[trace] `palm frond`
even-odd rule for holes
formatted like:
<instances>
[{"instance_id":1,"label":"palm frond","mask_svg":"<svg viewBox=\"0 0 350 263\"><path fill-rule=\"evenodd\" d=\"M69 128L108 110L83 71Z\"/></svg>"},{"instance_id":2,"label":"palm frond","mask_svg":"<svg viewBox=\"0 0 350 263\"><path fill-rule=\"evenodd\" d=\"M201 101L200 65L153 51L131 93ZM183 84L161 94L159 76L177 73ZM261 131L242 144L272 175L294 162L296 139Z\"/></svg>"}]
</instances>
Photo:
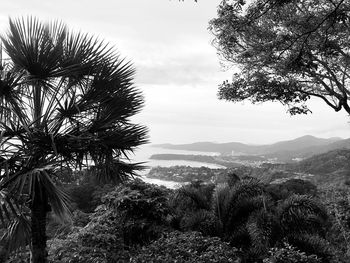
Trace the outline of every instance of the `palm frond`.
<instances>
[{"instance_id":1,"label":"palm frond","mask_svg":"<svg viewBox=\"0 0 350 263\"><path fill-rule=\"evenodd\" d=\"M241 221L245 221L251 212L264 206L265 198L263 194L263 185L259 181L255 180L241 180L235 184L232 188L227 185L221 186L214 192L213 203L213 207L215 212L222 221L226 229L232 229L229 231L232 231L235 224Z\"/></svg>"},{"instance_id":2,"label":"palm frond","mask_svg":"<svg viewBox=\"0 0 350 263\"><path fill-rule=\"evenodd\" d=\"M235 184L232 188L231 193L232 197L231 198L237 202L242 199L253 197L264 194L264 188L263 184L258 181L258 180L254 178L250 178L248 179L243 179Z\"/></svg>"},{"instance_id":3,"label":"palm frond","mask_svg":"<svg viewBox=\"0 0 350 263\"><path fill-rule=\"evenodd\" d=\"M180 224L180 228L185 231L198 231L202 233L203 235L216 236L221 236L222 232L222 225L218 218L210 211L201 209L202 210L194 211L191 213L186 214L181 220Z\"/></svg>"},{"instance_id":4,"label":"palm frond","mask_svg":"<svg viewBox=\"0 0 350 263\"><path fill-rule=\"evenodd\" d=\"M224 224L225 230L229 232L233 232L237 227L241 225L245 225L251 214L258 210L263 209L263 196L258 196L254 197L250 197L243 200L242 200L234 205L232 205L232 200L227 212L226 221Z\"/></svg>"},{"instance_id":5,"label":"palm frond","mask_svg":"<svg viewBox=\"0 0 350 263\"><path fill-rule=\"evenodd\" d=\"M30 242L31 229L30 224L30 219L26 216L23 214L21 214L12 220L12 221L7 227L5 232L1 239L6 242L7 246L7 253L9 253L15 251L20 248L27 246Z\"/></svg>"},{"instance_id":6,"label":"palm frond","mask_svg":"<svg viewBox=\"0 0 350 263\"><path fill-rule=\"evenodd\" d=\"M209 211L211 207L211 193L207 193L201 189L205 186L194 186L190 184L191 185L188 185L184 186L177 190L177 194L175 198L178 199L188 199L189 203L193 204L189 208L189 209L194 210L200 210L200 209Z\"/></svg>"},{"instance_id":7,"label":"palm frond","mask_svg":"<svg viewBox=\"0 0 350 263\"><path fill-rule=\"evenodd\" d=\"M109 150L115 150L124 151L123 153L124 155L125 151L131 150L135 147L147 142L147 133L148 131L146 127L141 125L134 125L128 124L126 125L117 125L110 127L106 130L107 127L99 126L102 129L94 130L90 131L90 134L94 134L95 130L99 132L97 136L92 136L93 140L91 142L88 146L88 150L91 155L99 155L104 152L104 149Z\"/></svg>"},{"instance_id":8,"label":"palm frond","mask_svg":"<svg viewBox=\"0 0 350 263\"><path fill-rule=\"evenodd\" d=\"M274 216L270 213L264 210L263 208L252 213L248 218L246 227L251 241L251 248L250 250L253 255L262 257L260 256L266 255L274 240L272 239L274 235L275 229L278 228L276 220L274 220Z\"/></svg>"},{"instance_id":9,"label":"palm frond","mask_svg":"<svg viewBox=\"0 0 350 263\"><path fill-rule=\"evenodd\" d=\"M215 189L214 190L212 200L212 208L214 212L222 223L226 222L228 217L228 213L230 201L230 187L226 184L222 184L224 185L217 185Z\"/></svg>"},{"instance_id":10,"label":"palm frond","mask_svg":"<svg viewBox=\"0 0 350 263\"><path fill-rule=\"evenodd\" d=\"M318 256L324 260L321 262L329 262L333 254L334 250L328 241L321 237L322 236L311 234L309 234L305 233L307 234L303 234L293 235L289 237L288 238L288 242L292 245L305 252L309 254L314 254Z\"/></svg>"},{"instance_id":11,"label":"palm frond","mask_svg":"<svg viewBox=\"0 0 350 263\"><path fill-rule=\"evenodd\" d=\"M7 225L10 222L21 214L21 209L15 199L11 196L8 190L4 188L0 190L0 219L3 226Z\"/></svg>"},{"instance_id":12,"label":"palm frond","mask_svg":"<svg viewBox=\"0 0 350 263\"><path fill-rule=\"evenodd\" d=\"M328 219L328 215L326 210L324 206L319 202L312 198L308 196L295 194L286 199L283 203L280 204L278 208L279 212L279 217L280 223L283 227L285 233L314 233L323 234L325 225Z\"/></svg>"},{"instance_id":13,"label":"palm frond","mask_svg":"<svg viewBox=\"0 0 350 263\"><path fill-rule=\"evenodd\" d=\"M39 79L46 79L52 76L52 72L58 69L60 65L59 63L62 55L62 43L64 32L64 28L60 25L56 23L57 28L55 30L51 25L51 31L49 26L42 23L37 18L29 17L28 18L14 19L10 19L9 23L10 25L10 29L7 34L1 38L7 53L17 68L25 69L32 77ZM62 36L56 36L55 43L49 33L55 33Z\"/></svg>"},{"instance_id":14,"label":"palm frond","mask_svg":"<svg viewBox=\"0 0 350 263\"><path fill-rule=\"evenodd\" d=\"M71 201L67 193L53 182L52 178L54 171L53 167L48 166L39 168L35 168L29 171L25 171L17 174L11 185L10 191L13 195L17 194L19 196L26 193L30 196L31 200L34 200L36 194L44 194L44 193L48 196L48 200L54 213L63 220L69 219L71 215L70 209L70 205ZM37 185L39 192L34 189Z\"/></svg>"},{"instance_id":15,"label":"palm frond","mask_svg":"<svg viewBox=\"0 0 350 263\"><path fill-rule=\"evenodd\" d=\"M119 183L125 181L131 177L139 176L137 172L146 168L145 163L128 163L121 160L116 160L114 159L106 165L105 163L96 164L91 166L90 169L95 174L96 178L99 182L106 183L111 182L115 183Z\"/></svg>"},{"instance_id":16,"label":"palm frond","mask_svg":"<svg viewBox=\"0 0 350 263\"><path fill-rule=\"evenodd\" d=\"M65 39L63 56L61 59L61 72L57 75L63 76L69 80L69 86L76 85L80 85L84 92L88 85L86 85L86 80L85 76L92 75L97 72L102 65L107 62L113 60L116 56L114 52L114 48L102 41L88 34L71 32L67 32L67 35Z\"/></svg>"}]
</instances>

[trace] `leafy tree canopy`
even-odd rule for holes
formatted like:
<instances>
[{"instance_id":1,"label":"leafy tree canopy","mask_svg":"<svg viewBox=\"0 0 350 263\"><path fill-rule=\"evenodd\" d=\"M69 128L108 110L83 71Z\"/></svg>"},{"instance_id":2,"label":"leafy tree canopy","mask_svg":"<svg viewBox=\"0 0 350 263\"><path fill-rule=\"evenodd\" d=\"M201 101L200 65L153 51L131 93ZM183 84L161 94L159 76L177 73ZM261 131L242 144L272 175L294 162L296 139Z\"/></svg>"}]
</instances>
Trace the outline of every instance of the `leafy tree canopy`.
<instances>
[{"instance_id":1,"label":"leafy tree canopy","mask_svg":"<svg viewBox=\"0 0 350 263\"><path fill-rule=\"evenodd\" d=\"M218 8L218 17L210 21L210 29L215 36L214 44L223 60L240 69L233 76L232 81L225 81L220 85L218 94L220 99L236 102L248 99L253 102L278 101L287 106L291 114L306 114L310 111L305 102L312 97L320 98L336 111L344 110L350 114L349 100L350 92L349 84L350 78L349 72L350 60L349 48L350 2L343 0L256 0L252 1L234 0L223 0Z\"/></svg>"}]
</instances>

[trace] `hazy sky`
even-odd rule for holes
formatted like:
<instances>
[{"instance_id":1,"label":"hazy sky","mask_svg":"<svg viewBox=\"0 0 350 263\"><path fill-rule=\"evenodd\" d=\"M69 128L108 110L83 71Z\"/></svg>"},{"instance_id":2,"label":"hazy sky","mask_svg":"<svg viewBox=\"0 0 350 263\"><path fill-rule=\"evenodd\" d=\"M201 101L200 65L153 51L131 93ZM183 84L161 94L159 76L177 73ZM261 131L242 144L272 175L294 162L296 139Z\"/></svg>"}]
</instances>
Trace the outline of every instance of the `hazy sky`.
<instances>
[{"instance_id":1,"label":"hazy sky","mask_svg":"<svg viewBox=\"0 0 350 263\"><path fill-rule=\"evenodd\" d=\"M312 115L292 117L286 113L286 109L278 103L271 103L251 106L250 102L235 104L218 100L216 95L218 84L230 77L230 71L223 71L220 67L215 48L211 45L212 36L207 29L209 19L216 17L216 10L219 0L200 0L198 4L188 0L183 2L164 0L62 0L58 1L48 0L12 0L2 2L0 14L0 31L6 30L9 17L17 17L25 15L34 15L44 20L53 19L63 20L70 28L97 35L115 45L122 56L132 61L137 70L136 85L143 91L146 101L144 110L133 118L134 122L141 123L149 127L151 143L161 143L165 142L180 143L199 141L213 141L218 142L239 141L247 143L268 143L309 134L321 137L349 137L350 119L345 113L335 113L321 101L316 100L311 102Z\"/></svg>"}]
</instances>

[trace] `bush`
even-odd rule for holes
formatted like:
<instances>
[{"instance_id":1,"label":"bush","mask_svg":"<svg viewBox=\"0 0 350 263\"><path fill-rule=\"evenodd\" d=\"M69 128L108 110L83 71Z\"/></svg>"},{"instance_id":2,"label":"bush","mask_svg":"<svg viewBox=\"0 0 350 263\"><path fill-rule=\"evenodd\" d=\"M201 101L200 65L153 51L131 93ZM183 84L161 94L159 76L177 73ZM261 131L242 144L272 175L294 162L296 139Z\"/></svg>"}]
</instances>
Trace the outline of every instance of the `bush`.
<instances>
[{"instance_id":1,"label":"bush","mask_svg":"<svg viewBox=\"0 0 350 263\"><path fill-rule=\"evenodd\" d=\"M202 209L210 210L211 206L211 201L215 185L210 183L209 185L199 181L197 181L183 186L175 191L171 200L171 206L178 212L183 214L184 213L196 211Z\"/></svg>"},{"instance_id":2,"label":"bush","mask_svg":"<svg viewBox=\"0 0 350 263\"><path fill-rule=\"evenodd\" d=\"M169 193L171 191L164 187L148 184L140 180L133 180L122 186L117 187L115 190L109 193L102 198L103 205L99 208L102 215L107 210L112 210L121 218L119 223L123 230L124 242L126 246L132 246L149 242L161 236L162 232L167 230L168 224L167 219L170 213L170 210L168 205Z\"/></svg>"},{"instance_id":3,"label":"bush","mask_svg":"<svg viewBox=\"0 0 350 263\"><path fill-rule=\"evenodd\" d=\"M270 184L266 186L266 191L276 200L283 200L294 194L303 195L309 195L314 197L317 196L317 188L315 185L308 181L299 179L291 179L282 183L276 184Z\"/></svg>"},{"instance_id":4,"label":"bush","mask_svg":"<svg viewBox=\"0 0 350 263\"><path fill-rule=\"evenodd\" d=\"M29 263L30 253L28 249L26 248L23 249L18 251L16 251L11 253L9 258L5 261L3 262L10 263Z\"/></svg>"},{"instance_id":5,"label":"bush","mask_svg":"<svg viewBox=\"0 0 350 263\"><path fill-rule=\"evenodd\" d=\"M181 230L187 231L191 230L192 231L197 231L202 233L203 235L208 236L220 236L222 233L222 224L214 213L209 211L204 210L200 210L195 212L187 214L183 217L180 223L180 226Z\"/></svg>"},{"instance_id":6,"label":"bush","mask_svg":"<svg viewBox=\"0 0 350 263\"><path fill-rule=\"evenodd\" d=\"M294 247L288 244L289 243L284 243L284 247L280 248L276 248L276 247L270 249L269 253L270 257L263 260L264 263L318 263L323 262L315 255L308 255L304 252L302 252L298 250Z\"/></svg>"},{"instance_id":7,"label":"bush","mask_svg":"<svg viewBox=\"0 0 350 263\"><path fill-rule=\"evenodd\" d=\"M55 238L51 241L50 258L53 262L71 263L80 262L90 263L95 262L128 262L129 258L129 250L140 245L146 244L161 236L167 229L167 223L166 219L169 213L167 204L169 191L165 188L147 184L138 179L119 186L104 196L101 201L102 203L91 216L91 221L84 227L75 227L66 239ZM86 216L83 212L75 215L82 220L81 224L85 224Z\"/></svg>"},{"instance_id":8,"label":"bush","mask_svg":"<svg viewBox=\"0 0 350 263\"><path fill-rule=\"evenodd\" d=\"M73 209L78 209L84 212L89 213L93 212L96 207L92 205L93 199L93 194L96 188L94 185L88 184L84 184L82 185L71 185L65 186L65 188L71 198L74 205L73 204Z\"/></svg>"},{"instance_id":9,"label":"bush","mask_svg":"<svg viewBox=\"0 0 350 263\"><path fill-rule=\"evenodd\" d=\"M137 254L131 258L130 262L135 263L146 263L151 262L155 263L172 262L187 263L191 262L196 263L218 262L222 263L231 262L241 262L237 254L237 249L230 247L227 243L223 242L218 238L208 237L203 237L199 232L190 232L182 233L177 231L169 234L165 237L163 237L147 246L137 251Z\"/></svg>"},{"instance_id":10,"label":"bush","mask_svg":"<svg viewBox=\"0 0 350 263\"><path fill-rule=\"evenodd\" d=\"M84 228L79 227L73 228L73 230L65 239L61 238L56 238L50 241L49 242L49 254L51 262L72 263L84 262L89 263L98 262L102 263L113 262L124 262L120 260L128 257L125 251L124 246L122 231L120 224L120 219L115 215L114 211L107 211L103 215L95 214L91 222ZM108 259L114 259L117 261L111 261Z\"/></svg>"},{"instance_id":11,"label":"bush","mask_svg":"<svg viewBox=\"0 0 350 263\"><path fill-rule=\"evenodd\" d=\"M202 233L212 235L217 235L216 230L213 229L214 225L210 225L209 221L215 218L209 219L211 207L211 201L213 194L214 184L207 184L199 181L195 181L178 189L174 191L169 201L169 205L172 210L171 216L169 218L170 225L174 228L178 230L184 230L205 231ZM212 229L208 231L204 230L206 226ZM205 221L203 225L200 221L201 219ZM210 231L213 234L209 234Z\"/></svg>"},{"instance_id":12,"label":"bush","mask_svg":"<svg viewBox=\"0 0 350 263\"><path fill-rule=\"evenodd\" d=\"M168 196L170 191L166 188L151 184L148 184L138 179L137 179L117 187L102 198L102 203L105 208L118 210L120 213L124 212L128 217L145 218L157 222L164 222L170 211L168 205Z\"/></svg>"},{"instance_id":13,"label":"bush","mask_svg":"<svg viewBox=\"0 0 350 263\"><path fill-rule=\"evenodd\" d=\"M350 201L349 197L350 195L350 191L349 187L343 186L326 186L320 189L320 196L323 202L326 206L329 212L331 221L330 224L330 229L327 233L327 238L332 244L334 248L334 253L339 262L350 262Z\"/></svg>"}]
</instances>

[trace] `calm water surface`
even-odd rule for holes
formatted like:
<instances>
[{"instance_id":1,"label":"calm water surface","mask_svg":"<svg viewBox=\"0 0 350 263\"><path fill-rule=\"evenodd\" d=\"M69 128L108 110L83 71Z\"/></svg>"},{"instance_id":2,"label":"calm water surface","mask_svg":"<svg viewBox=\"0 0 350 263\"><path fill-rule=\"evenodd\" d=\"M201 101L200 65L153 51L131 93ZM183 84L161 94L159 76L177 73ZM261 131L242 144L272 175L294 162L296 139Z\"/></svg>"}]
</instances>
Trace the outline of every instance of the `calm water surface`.
<instances>
[{"instance_id":1,"label":"calm water surface","mask_svg":"<svg viewBox=\"0 0 350 263\"><path fill-rule=\"evenodd\" d=\"M159 179L147 178L147 175L151 168L154 167L160 166L162 167L181 166L202 167L203 166L211 168L226 168L219 165L200 162L191 161L173 160L151 160L150 157L154 154L177 154L200 155L205 155L214 156L220 154L213 152L209 152L189 151L168 149L158 148L147 145L140 147L135 152L135 154L130 156L131 161L136 162L145 162L144 166L145 165L150 167L139 173L143 176L141 178L146 182L165 186L172 189L180 187L182 183L172 181L160 180Z\"/></svg>"},{"instance_id":2,"label":"calm water surface","mask_svg":"<svg viewBox=\"0 0 350 263\"><path fill-rule=\"evenodd\" d=\"M154 154L176 154L199 155L207 155L212 156L219 155L218 153L212 152L187 151L181 150L165 149L153 147L146 145L136 150L134 155L130 157L132 161L137 162L145 162L145 165L151 167L161 166L162 167L167 167L179 165L195 167L199 167L203 166L211 168L225 168L219 165L200 162L191 161L173 160L151 160L150 157ZM145 174L149 172L149 168L146 173L142 173Z\"/></svg>"}]
</instances>

